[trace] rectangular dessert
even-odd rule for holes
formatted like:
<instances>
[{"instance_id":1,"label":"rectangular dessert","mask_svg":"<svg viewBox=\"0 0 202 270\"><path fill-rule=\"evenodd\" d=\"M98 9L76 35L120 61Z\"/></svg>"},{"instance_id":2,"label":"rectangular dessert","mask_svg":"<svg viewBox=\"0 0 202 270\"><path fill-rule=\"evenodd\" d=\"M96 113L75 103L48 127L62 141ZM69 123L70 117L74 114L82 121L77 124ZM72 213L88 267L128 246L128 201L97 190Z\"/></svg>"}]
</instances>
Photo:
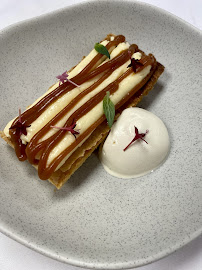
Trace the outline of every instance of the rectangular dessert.
<instances>
[{"instance_id":1,"label":"rectangular dessert","mask_svg":"<svg viewBox=\"0 0 202 270\"><path fill-rule=\"evenodd\" d=\"M165 68L156 61L155 57L151 54L147 55L142 51L135 44L131 45L125 41L125 37L121 35L117 36L110 34L100 43L108 50L110 58L94 49L76 66L68 72L64 72L61 76L58 76L59 82L52 86L43 96L38 99L14 120L10 121L1 133L1 137L14 148L17 156L20 161L28 160L38 171L39 178L43 180L48 180L59 189L83 163L106 137L109 131L109 129L103 109L103 99L109 91L111 101L114 103L116 111L115 119L117 119L120 113L127 107L136 106L139 101L151 90Z\"/></svg>"}]
</instances>

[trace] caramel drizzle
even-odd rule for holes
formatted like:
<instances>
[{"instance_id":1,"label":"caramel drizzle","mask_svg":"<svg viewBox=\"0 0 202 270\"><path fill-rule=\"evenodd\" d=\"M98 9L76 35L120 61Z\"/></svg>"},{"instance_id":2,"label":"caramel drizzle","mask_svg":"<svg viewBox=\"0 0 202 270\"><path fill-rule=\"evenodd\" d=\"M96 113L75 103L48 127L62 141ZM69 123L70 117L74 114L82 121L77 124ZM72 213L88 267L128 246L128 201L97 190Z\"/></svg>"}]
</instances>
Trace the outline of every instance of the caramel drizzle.
<instances>
[{"instance_id":1,"label":"caramel drizzle","mask_svg":"<svg viewBox=\"0 0 202 270\"><path fill-rule=\"evenodd\" d=\"M46 149L43 149L43 152L38 164L38 173L41 179L44 180L48 179L65 157L73 151L76 146L80 143L87 137L107 118L103 115L92 125L82 134L69 146L59 155L47 166L47 162L49 155L51 151L64 136L66 131L60 129L57 139L53 139ZM123 80L133 72L132 68L127 70L124 74L117 79L117 80L110 84L95 96L89 100L81 107L74 113L72 114L64 126L69 126L73 119L77 121L99 103L102 101L108 90L110 95L116 92L119 87L119 83ZM135 92L143 86L146 82L146 80L142 80L145 82L140 83L138 86L131 90L127 96L123 99L115 106L116 110L119 108L134 95ZM144 67L140 67L136 70L139 72L148 65L152 65L154 59L152 58L145 57L143 61L144 61ZM147 80L151 77L148 76Z\"/></svg>"},{"instance_id":2,"label":"caramel drizzle","mask_svg":"<svg viewBox=\"0 0 202 270\"><path fill-rule=\"evenodd\" d=\"M27 146L22 144L21 140L16 135L15 130L10 130L11 139L14 144L16 153L20 160L25 160L26 156L31 164L38 164L38 171L39 177L43 180L48 179L65 157L73 151L76 146L92 133L94 129L100 125L105 119L105 114L101 117L83 133L69 146L47 166L47 161L50 153L55 146L64 138L66 131L64 130L60 130L46 140L39 142L40 139L47 133L51 126L56 124L61 119L86 95L92 91L108 77L111 75L114 70L122 65L129 60L129 56L128 51L132 51L132 55L139 48L135 45L131 45L129 49L122 52L118 56L93 70L92 69L100 58L99 54L77 75L71 79L77 84L81 84L95 77L100 74L104 73L101 78L88 88L86 89L78 95L64 108L40 130L33 137L30 141ZM120 82L133 72L132 68L129 68L125 73L90 99L72 114L67 120L64 127L70 126L73 121L77 121L86 114L99 103L101 102L108 91L112 94L118 90ZM67 92L72 90L75 86L70 84L67 82L58 87L46 96L31 108L22 114L22 122L27 125L32 123L50 104ZM137 72L139 72L148 65L155 65L155 59L152 55L147 56L143 54L141 61L144 66L138 67ZM116 110L120 107L138 90L143 86L146 81L144 80L139 85L130 91L127 96L122 99L116 106ZM108 43L108 49L123 41L124 36L117 36L113 41ZM36 159L37 154L41 155L39 160ZM18 117L13 123L12 126L18 121ZM33 111L37 113L33 117ZM148 80L152 74L148 76Z\"/></svg>"},{"instance_id":3,"label":"caramel drizzle","mask_svg":"<svg viewBox=\"0 0 202 270\"><path fill-rule=\"evenodd\" d=\"M115 69L121 66L123 62L127 61L129 58L128 54L128 50L125 50L112 60L111 59L111 63L116 63L116 65L112 67L111 68L111 64L106 63L110 68L100 79L88 88L86 89L78 95L62 110L50 121L31 139L27 147L26 151L27 157L30 163L36 163L38 162L35 158L38 152L45 148L51 141L55 139L56 134L52 135L49 139L42 141L44 142L37 143L48 131L50 128L50 126L54 125L64 116L85 96L89 93L91 92L102 83L105 79L109 77ZM69 126L71 121L75 121L78 120L75 115L69 119L66 123L65 126ZM106 71L107 69L106 65L104 63L100 68L96 68L99 72ZM134 51L138 48L134 46L130 46L133 48L133 52ZM85 103L82 108L87 107ZM93 70L89 75L89 77L91 73L95 73ZM60 132L63 133L59 130L58 133ZM97 75L97 70L96 73ZM63 134L65 133L64 131Z\"/></svg>"},{"instance_id":4,"label":"caramel drizzle","mask_svg":"<svg viewBox=\"0 0 202 270\"><path fill-rule=\"evenodd\" d=\"M59 86L45 96L32 107L24 112L21 116L22 124L27 126L32 124L32 122L36 120L49 106L59 98L68 92L74 89L76 87L67 81L63 84ZM96 76L100 73L99 69L93 70L96 71L98 72L91 72L91 76L88 76L88 74L96 64L104 55L97 54L85 68L81 72L71 79L75 83L79 85ZM15 129L10 129L9 133L11 137L11 140L14 145L15 151L17 156L20 161L26 160L27 158L25 151L26 148L17 134ZM109 42L106 46L107 49L110 50L119 44L125 41L125 37L121 35L117 35L114 40ZM16 124L20 117L17 117L12 124L13 127ZM113 66L114 62L111 62L111 66ZM105 67L109 68L110 64Z\"/></svg>"}]
</instances>

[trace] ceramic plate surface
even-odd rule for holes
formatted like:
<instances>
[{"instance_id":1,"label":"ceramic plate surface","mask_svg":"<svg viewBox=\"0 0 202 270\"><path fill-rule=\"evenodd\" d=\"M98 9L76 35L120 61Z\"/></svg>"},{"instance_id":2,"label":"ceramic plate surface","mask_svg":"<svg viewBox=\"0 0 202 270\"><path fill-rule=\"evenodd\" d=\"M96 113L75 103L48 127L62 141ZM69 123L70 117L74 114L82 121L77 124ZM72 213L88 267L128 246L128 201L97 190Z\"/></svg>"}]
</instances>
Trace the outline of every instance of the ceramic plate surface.
<instances>
[{"instance_id":1,"label":"ceramic plate surface","mask_svg":"<svg viewBox=\"0 0 202 270\"><path fill-rule=\"evenodd\" d=\"M153 173L137 179L123 180L111 177L103 169L95 153L87 161L73 176L60 191L55 191L54 187L47 182L38 180L36 170L26 162L19 164L12 149L1 140L0 145L0 187L0 228L2 232L23 244L57 260L84 267L120 269L138 266L151 262L169 254L198 236L202 231L202 148L201 133L202 71L202 35L197 29L166 12L146 4L135 2L97 1L74 6L12 26L2 31L0 37L0 126L2 130L8 121L18 114L18 107L24 109L56 81L55 76L69 69L91 50L95 43L104 38L107 33L123 34L129 42L137 43L141 49L148 53L153 53L166 68L164 73L153 90L139 106L159 115L168 128L171 141L171 150L167 161Z\"/></svg>"}]
</instances>

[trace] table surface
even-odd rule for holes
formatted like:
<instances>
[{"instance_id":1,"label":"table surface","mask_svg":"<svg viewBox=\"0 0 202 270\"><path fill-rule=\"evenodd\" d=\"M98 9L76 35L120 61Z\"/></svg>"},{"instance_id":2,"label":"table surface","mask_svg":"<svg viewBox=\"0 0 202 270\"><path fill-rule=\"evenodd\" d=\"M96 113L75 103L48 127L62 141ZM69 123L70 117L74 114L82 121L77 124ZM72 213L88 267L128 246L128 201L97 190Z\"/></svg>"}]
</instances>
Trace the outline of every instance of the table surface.
<instances>
[{"instance_id":1,"label":"table surface","mask_svg":"<svg viewBox=\"0 0 202 270\"><path fill-rule=\"evenodd\" d=\"M0 270L39 270L41 269L46 270L79 270L80 268L61 263L49 258L29 249L0 233ZM0 9L0 30L7 26L16 22L20 21L43 14L64 7L77 3L84 2L80 0L22 0L1 0ZM201 236L173 254L157 262L138 268L141 270L202 270L202 236ZM142 2L146 2L162 8L174 14L202 30L202 0L145 0Z\"/></svg>"}]
</instances>

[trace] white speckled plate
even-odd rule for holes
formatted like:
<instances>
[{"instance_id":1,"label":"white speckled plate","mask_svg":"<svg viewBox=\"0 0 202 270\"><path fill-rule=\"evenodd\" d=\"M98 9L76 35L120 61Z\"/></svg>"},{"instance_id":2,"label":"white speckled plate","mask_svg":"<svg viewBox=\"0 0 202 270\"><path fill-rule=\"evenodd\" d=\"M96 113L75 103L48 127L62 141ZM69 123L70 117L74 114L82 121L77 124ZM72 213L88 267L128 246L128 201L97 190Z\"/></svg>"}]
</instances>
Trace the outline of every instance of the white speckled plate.
<instances>
[{"instance_id":1,"label":"white speckled plate","mask_svg":"<svg viewBox=\"0 0 202 270\"><path fill-rule=\"evenodd\" d=\"M201 137L202 67L202 35L198 30L170 14L149 5L136 2L97 1L71 7L12 26L2 31L0 37L0 124L1 130L9 120L17 114L19 106L23 109L45 91L55 80L55 76L74 65L91 49L95 42L99 41L108 33L124 34L128 41L137 43L146 52L152 52L166 68L165 72L150 95L144 99L140 106L157 114L167 125L171 140L171 152L166 162L157 170L151 174L137 179L125 180L113 178L104 171L96 155L94 153L60 191L56 191L49 183L38 180L35 169L27 163L19 163L11 149L1 139L0 146L0 184L0 230L7 235L25 245L53 258L71 264L85 267L119 269L138 266L151 262L169 254L198 236L202 231L202 142Z\"/></svg>"}]
</instances>

